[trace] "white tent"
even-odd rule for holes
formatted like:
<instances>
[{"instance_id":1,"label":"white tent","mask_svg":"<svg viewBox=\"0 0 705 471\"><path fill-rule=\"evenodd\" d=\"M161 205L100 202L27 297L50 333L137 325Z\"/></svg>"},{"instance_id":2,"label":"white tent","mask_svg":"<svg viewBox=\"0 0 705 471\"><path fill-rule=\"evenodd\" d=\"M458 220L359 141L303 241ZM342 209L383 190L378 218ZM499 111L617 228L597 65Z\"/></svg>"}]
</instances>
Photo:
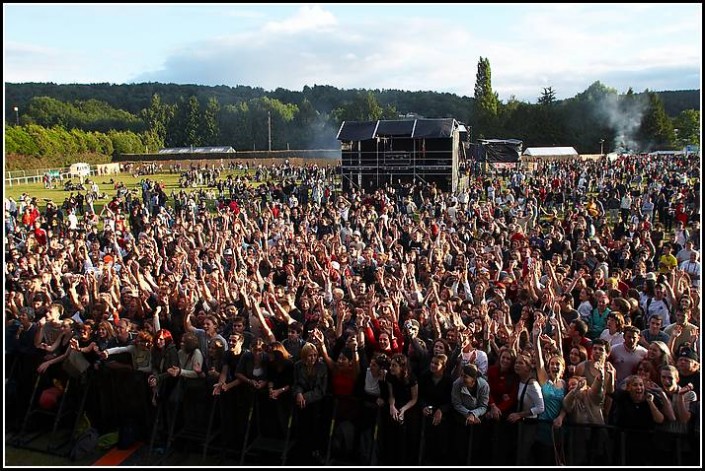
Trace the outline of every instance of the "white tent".
<instances>
[{"instance_id":1,"label":"white tent","mask_svg":"<svg viewBox=\"0 0 705 471\"><path fill-rule=\"evenodd\" d=\"M578 152L572 147L529 147L524 151L522 160L551 160L555 159L578 158L579 156ZM527 157L530 159L525 159Z\"/></svg>"}]
</instances>

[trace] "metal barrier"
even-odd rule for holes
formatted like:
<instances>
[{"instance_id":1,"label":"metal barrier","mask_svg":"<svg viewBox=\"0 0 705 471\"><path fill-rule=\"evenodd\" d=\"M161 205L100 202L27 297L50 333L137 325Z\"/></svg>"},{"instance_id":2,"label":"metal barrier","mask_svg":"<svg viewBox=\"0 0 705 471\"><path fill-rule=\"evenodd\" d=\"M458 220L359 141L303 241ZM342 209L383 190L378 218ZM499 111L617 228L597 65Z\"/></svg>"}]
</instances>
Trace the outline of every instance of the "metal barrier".
<instances>
[{"instance_id":1,"label":"metal barrier","mask_svg":"<svg viewBox=\"0 0 705 471\"><path fill-rule=\"evenodd\" d=\"M124 422L126 416L143 416L151 430L150 457L158 429L163 431L167 451L178 440L184 439L199 446L204 458L209 451L224 450L212 442L217 437L227 437L241 445L237 462L244 464L275 458L283 465L310 464L311 455L300 451L320 450L320 464L351 464L363 466L427 465L431 452L442 451L440 463L437 452L432 460L434 465L477 466L491 465L532 466L622 466L699 465L701 445L698 427L691 427L686 435L662 431L627 430L609 425L587 425L565 422L560 429L554 429L551 422L527 421L512 424L502 421L484 421L476 425L466 425L452 414L446 414L448 451L435 449L438 445L430 419L421 417L417 425L409 428L409 411L405 425L393 424L386 407L372 406L354 396L326 396L314 410L300 410L290 397L282 407L285 414L280 417L267 397L258 397L246 402L244 415L236 414L233 407L225 407L225 401L232 400L235 406L246 399L245 395L231 395L235 390L215 399L207 386L186 392L182 379L179 395L163 401L158 409L152 406L145 379L137 375L104 369L93 373L91 399L98 402L104 394L106 402L86 407L95 427L101 429ZM19 438L24 434L28 417L34 414L39 376L31 377L32 398ZM383 448L413 441L418 442L418 447L407 446L407 450ZM225 433L225 427L241 427L244 437ZM84 411L85 396L78 395L75 410ZM280 434L272 439L266 435L265 429L276 429ZM345 434L345 447L338 446L339 434ZM55 419L52 430L44 433L54 433L59 419ZM192 418L198 423L196 429L190 427ZM74 389L76 380L72 380L67 389ZM57 415L62 417L65 406L60 407ZM134 387L144 379L144 388ZM382 453L377 461L377 448ZM262 422L268 420L277 422L273 424ZM348 440L351 429L353 441ZM223 440L223 447L231 445Z\"/></svg>"}]
</instances>

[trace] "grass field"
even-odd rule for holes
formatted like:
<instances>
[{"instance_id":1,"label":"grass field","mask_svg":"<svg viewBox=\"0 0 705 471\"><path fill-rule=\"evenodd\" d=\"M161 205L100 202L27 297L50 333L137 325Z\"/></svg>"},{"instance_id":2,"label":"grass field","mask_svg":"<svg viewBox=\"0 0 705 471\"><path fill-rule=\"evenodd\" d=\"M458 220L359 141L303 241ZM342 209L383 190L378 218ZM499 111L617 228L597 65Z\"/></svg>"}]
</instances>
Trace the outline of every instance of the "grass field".
<instances>
[{"instance_id":1,"label":"grass field","mask_svg":"<svg viewBox=\"0 0 705 471\"><path fill-rule=\"evenodd\" d=\"M169 195L173 189L179 191L179 174L162 173L135 177L128 173L122 173L118 175L97 176L92 177L98 184L100 193L106 193L111 199L116 193L113 184L108 183L111 177L116 182L123 182L126 187L140 189L139 182L144 179L156 180L165 184L165 192ZM12 197L16 202L24 192L31 197L36 197L40 211L44 211L47 201L50 200L60 206L65 199L69 197L70 192L63 190L63 182L58 183L55 189L45 189L43 183L36 183L18 184L11 186L6 184L4 190L4 197ZM299 166L314 164L321 166L333 166L339 164L339 160L294 157L289 159L292 165ZM260 159L245 159L250 166L249 176L254 176L256 165L269 166L282 163L284 159L266 158ZM197 160L191 161L176 160L172 161L161 161L165 169L170 164L177 162L187 166L192 163L207 164L214 164L212 160ZM228 175L245 175L244 171L226 169L221 174L221 178L225 179ZM94 208L98 214L109 200L103 199L94 201ZM195 188L191 187L185 190L190 192L206 186L200 186ZM231 159L236 162L244 162L244 159ZM167 204L171 206L172 202L168 201ZM138 194L141 199L141 191Z\"/></svg>"},{"instance_id":2,"label":"grass field","mask_svg":"<svg viewBox=\"0 0 705 471\"><path fill-rule=\"evenodd\" d=\"M168 196L172 190L179 191L179 174L173 174L165 173L135 177L126 173L116 175L93 177L98 184L100 193L106 193L110 199L99 199L94 202L95 211L99 214L103 206L116 194L116 189L109 181L112 177L116 183L121 182L129 189L139 189L138 196L141 200L140 180L147 179L163 182L165 186L165 192ZM4 197L12 197L16 202L22 194L37 198L39 209L43 212L48 201L52 201L59 206L70 196L71 192L63 190L63 183L58 183L55 189L45 189L42 182L15 185L11 187L5 186ZM236 175L245 173L236 171L231 172L227 171L221 175L225 177L230 174ZM200 186L195 188L189 187L185 191L190 192L206 186ZM251 176L255 172L250 172Z\"/></svg>"}]
</instances>

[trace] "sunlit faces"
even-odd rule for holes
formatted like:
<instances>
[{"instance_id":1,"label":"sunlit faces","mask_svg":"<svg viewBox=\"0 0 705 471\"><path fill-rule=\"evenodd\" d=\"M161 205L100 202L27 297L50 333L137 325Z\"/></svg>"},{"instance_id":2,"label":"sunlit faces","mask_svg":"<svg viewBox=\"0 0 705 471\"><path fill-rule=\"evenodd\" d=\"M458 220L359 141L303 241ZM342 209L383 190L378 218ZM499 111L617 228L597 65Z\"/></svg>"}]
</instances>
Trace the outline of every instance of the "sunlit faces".
<instances>
[{"instance_id":1,"label":"sunlit faces","mask_svg":"<svg viewBox=\"0 0 705 471\"><path fill-rule=\"evenodd\" d=\"M500 356L499 361L500 368L502 371L506 371L513 367L514 362L514 358L513 355L509 352L508 351L504 351Z\"/></svg>"},{"instance_id":2,"label":"sunlit faces","mask_svg":"<svg viewBox=\"0 0 705 471\"><path fill-rule=\"evenodd\" d=\"M656 360L660 358L663 354L663 353L657 343L651 343L648 348L647 353L647 358L650 360Z\"/></svg>"},{"instance_id":3,"label":"sunlit faces","mask_svg":"<svg viewBox=\"0 0 705 471\"><path fill-rule=\"evenodd\" d=\"M639 402L643 400L645 391L644 380L639 376L633 375L628 379L627 383L626 388L633 400Z\"/></svg>"},{"instance_id":4,"label":"sunlit faces","mask_svg":"<svg viewBox=\"0 0 705 471\"><path fill-rule=\"evenodd\" d=\"M591 358L595 361L600 361L606 358L606 349L604 345L600 344L592 345L591 354ZM579 351L576 351L577 355L579 356ZM571 350L571 355L573 353ZM572 349L575 350L577 349Z\"/></svg>"},{"instance_id":5,"label":"sunlit faces","mask_svg":"<svg viewBox=\"0 0 705 471\"><path fill-rule=\"evenodd\" d=\"M391 349L391 342L389 336L386 332L381 332L378 338L378 343L381 349L383 350L387 350Z\"/></svg>"},{"instance_id":6,"label":"sunlit faces","mask_svg":"<svg viewBox=\"0 0 705 471\"><path fill-rule=\"evenodd\" d=\"M304 352L302 351L301 355L301 359L302 359L305 365L310 366L308 367L313 366L316 362L318 358L318 352L313 349L312 350Z\"/></svg>"},{"instance_id":7,"label":"sunlit faces","mask_svg":"<svg viewBox=\"0 0 705 471\"><path fill-rule=\"evenodd\" d=\"M550 358L548 366L548 372L552 377L557 379L561 378L564 372L565 368L565 361L560 357L554 356Z\"/></svg>"}]
</instances>

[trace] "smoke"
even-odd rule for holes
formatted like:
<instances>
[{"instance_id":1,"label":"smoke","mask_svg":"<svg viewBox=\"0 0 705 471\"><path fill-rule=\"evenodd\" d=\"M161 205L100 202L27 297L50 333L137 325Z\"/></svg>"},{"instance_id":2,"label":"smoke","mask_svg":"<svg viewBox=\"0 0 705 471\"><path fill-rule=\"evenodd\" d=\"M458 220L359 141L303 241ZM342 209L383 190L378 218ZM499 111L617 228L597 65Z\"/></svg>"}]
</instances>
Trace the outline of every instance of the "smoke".
<instances>
[{"instance_id":1,"label":"smoke","mask_svg":"<svg viewBox=\"0 0 705 471\"><path fill-rule=\"evenodd\" d=\"M303 148L317 150L324 149L329 150L333 149L340 150L340 142L336 139L339 129L330 122L327 115L323 114L319 114L313 122L309 126L304 133L307 138Z\"/></svg>"},{"instance_id":2,"label":"smoke","mask_svg":"<svg viewBox=\"0 0 705 471\"><path fill-rule=\"evenodd\" d=\"M597 104L596 109L597 118L608 125L614 132L614 138L611 148L617 153L639 153L638 132L640 128L642 119L648 108L648 95L644 94L630 94L626 95L608 94L603 95Z\"/></svg>"}]
</instances>

